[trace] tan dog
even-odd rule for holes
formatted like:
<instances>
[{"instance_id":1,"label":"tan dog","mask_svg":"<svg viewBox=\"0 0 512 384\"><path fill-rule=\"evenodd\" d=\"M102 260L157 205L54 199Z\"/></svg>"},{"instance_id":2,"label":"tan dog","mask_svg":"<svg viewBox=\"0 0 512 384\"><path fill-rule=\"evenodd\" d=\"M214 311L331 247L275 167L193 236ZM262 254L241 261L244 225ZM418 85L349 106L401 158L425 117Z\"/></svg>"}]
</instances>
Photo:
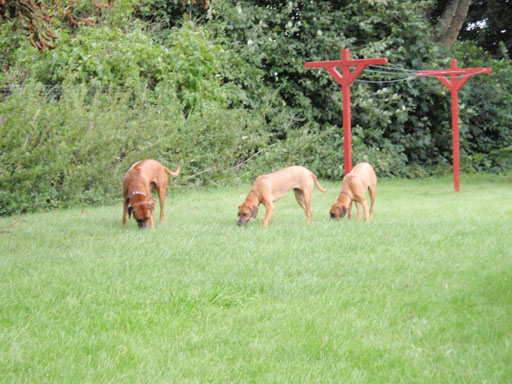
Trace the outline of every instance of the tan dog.
<instances>
[{"instance_id":1,"label":"tan dog","mask_svg":"<svg viewBox=\"0 0 512 384\"><path fill-rule=\"evenodd\" d=\"M173 172L155 160L150 159L140 161L132 165L126 174L123 180L123 214L122 225L126 227L127 219L126 220L127 213L130 219L132 213L140 228L154 227L154 215L155 201L151 196L151 189L156 189L158 193L160 204L160 224L164 219L164 205L168 178L167 174L174 176L178 176L181 166L179 162L177 170Z\"/></svg>"},{"instance_id":2,"label":"tan dog","mask_svg":"<svg viewBox=\"0 0 512 384\"><path fill-rule=\"evenodd\" d=\"M253 185L243 204L238 207L238 214L239 218L238 225L241 226L247 224L251 217L255 218L257 214L259 205L263 203L267 211L261 225L265 226L268 224L274 210L273 202L278 201L289 189L294 189L295 195L298 203L304 210L306 214L308 223L310 223L312 215L310 208L310 201L314 182L318 189L323 192L328 191L321 187L315 175L309 170L300 166L292 166L269 174L258 176Z\"/></svg>"},{"instance_id":3,"label":"tan dog","mask_svg":"<svg viewBox=\"0 0 512 384\"><path fill-rule=\"evenodd\" d=\"M368 221L373 217L373 207L375 199L375 195L377 180L373 167L367 163L359 163L343 178L342 185L342 190L337 200L332 206L329 213L331 218L336 220L345 216L348 210L348 219L351 218L352 201L356 204L358 219L362 218L361 217L360 209L358 203L362 204L364 212L365 220ZM371 201L370 211L368 215L368 205L363 195L368 188Z\"/></svg>"}]
</instances>

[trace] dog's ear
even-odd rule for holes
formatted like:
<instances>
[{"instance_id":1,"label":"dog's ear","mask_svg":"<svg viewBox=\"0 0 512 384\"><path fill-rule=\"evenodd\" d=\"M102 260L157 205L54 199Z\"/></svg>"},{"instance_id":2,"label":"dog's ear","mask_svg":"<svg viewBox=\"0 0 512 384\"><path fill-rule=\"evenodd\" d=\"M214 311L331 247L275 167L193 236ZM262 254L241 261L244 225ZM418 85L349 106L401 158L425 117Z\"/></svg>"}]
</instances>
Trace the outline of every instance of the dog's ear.
<instances>
[{"instance_id":1,"label":"dog's ear","mask_svg":"<svg viewBox=\"0 0 512 384\"><path fill-rule=\"evenodd\" d=\"M131 219L132 211L133 211L133 207L131 206L130 205L128 209L128 213L129 219Z\"/></svg>"},{"instance_id":2,"label":"dog's ear","mask_svg":"<svg viewBox=\"0 0 512 384\"><path fill-rule=\"evenodd\" d=\"M344 217L346 215L347 211L348 210L344 207L340 206L339 208L338 206L340 217Z\"/></svg>"},{"instance_id":3,"label":"dog's ear","mask_svg":"<svg viewBox=\"0 0 512 384\"><path fill-rule=\"evenodd\" d=\"M256 218L258 211L258 206L253 206L255 207L251 207L251 213L253 218Z\"/></svg>"},{"instance_id":4,"label":"dog's ear","mask_svg":"<svg viewBox=\"0 0 512 384\"><path fill-rule=\"evenodd\" d=\"M154 199L150 199L152 200L148 203L148 207L152 213L153 213L153 212L155 208L155 201Z\"/></svg>"}]
</instances>

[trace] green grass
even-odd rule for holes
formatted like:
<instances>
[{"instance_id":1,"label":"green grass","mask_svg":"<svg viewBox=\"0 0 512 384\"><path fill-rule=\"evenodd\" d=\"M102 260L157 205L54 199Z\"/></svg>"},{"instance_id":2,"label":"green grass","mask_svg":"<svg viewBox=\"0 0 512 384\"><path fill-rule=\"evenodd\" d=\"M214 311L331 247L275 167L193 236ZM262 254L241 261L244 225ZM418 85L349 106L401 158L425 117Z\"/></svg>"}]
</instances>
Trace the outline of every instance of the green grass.
<instances>
[{"instance_id":1,"label":"green grass","mask_svg":"<svg viewBox=\"0 0 512 384\"><path fill-rule=\"evenodd\" d=\"M133 219L125 230L121 229L122 205L48 212L0 219L0 382L117 383L127 382L170 383L512 383L512 184L509 177L463 176L460 194L454 194L450 178L419 180L379 180L374 221L329 222L327 212L339 193L340 183L321 182L330 189L325 195L314 189L312 203L313 219L310 226L291 192L278 202L269 227L261 228L264 211L244 229L236 226L237 208L249 190L249 185L211 189L169 190L166 206L166 221L153 231L139 231Z\"/></svg>"}]
</instances>

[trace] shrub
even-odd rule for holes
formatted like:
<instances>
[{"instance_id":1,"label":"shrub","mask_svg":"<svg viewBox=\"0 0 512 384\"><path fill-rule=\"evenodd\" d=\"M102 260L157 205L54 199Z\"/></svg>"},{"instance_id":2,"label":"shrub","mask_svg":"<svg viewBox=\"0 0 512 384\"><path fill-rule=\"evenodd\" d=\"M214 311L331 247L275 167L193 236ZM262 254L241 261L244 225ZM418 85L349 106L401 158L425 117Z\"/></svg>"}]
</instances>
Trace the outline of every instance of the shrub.
<instances>
[{"instance_id":1,"label":"shrub","mask_svg":"<svg viewBox=\"0 0 512 384\"><path fill-rule=\"evenodd\" d=\"M172 183L184 183L188 175L207 169L212 170L193 179L197 183L224 181L233 175L232 167L266 144L267 136L264 124L246 111L238 109L224 110L213 104L185 118L178 100L170 103L167 97L150 100L141 93L112 91L97 92L91 95L86 87L64 86L59 99L44 93L41 85L31 85L9 96L0 106L0 116L7 117L0 129L0 215L80 204L103 204L121 197L121 180L130 165L144 158L155 158L173 169L180 160L183 164L183 174Z\"/></svg>"}]
</instances>

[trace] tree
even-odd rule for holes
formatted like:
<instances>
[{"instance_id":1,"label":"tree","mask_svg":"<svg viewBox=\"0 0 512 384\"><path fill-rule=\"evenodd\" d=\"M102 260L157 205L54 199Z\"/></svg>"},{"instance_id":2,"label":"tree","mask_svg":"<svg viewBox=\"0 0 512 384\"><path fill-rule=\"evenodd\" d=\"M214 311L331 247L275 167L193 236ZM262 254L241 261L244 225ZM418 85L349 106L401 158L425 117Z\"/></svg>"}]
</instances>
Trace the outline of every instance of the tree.
<instances>
[{"instance_id":1,"label":"tree","mask_svg":"<svg viewBox=\"0 0 512 384\"><path fill-rule=\"evenodd\" d=\"M443 10L436 27L435 40L446 47L451 47L457 39L468 13L471 2L471 0L449 0L444 2Z\"/></svg>"}]
</instances>

